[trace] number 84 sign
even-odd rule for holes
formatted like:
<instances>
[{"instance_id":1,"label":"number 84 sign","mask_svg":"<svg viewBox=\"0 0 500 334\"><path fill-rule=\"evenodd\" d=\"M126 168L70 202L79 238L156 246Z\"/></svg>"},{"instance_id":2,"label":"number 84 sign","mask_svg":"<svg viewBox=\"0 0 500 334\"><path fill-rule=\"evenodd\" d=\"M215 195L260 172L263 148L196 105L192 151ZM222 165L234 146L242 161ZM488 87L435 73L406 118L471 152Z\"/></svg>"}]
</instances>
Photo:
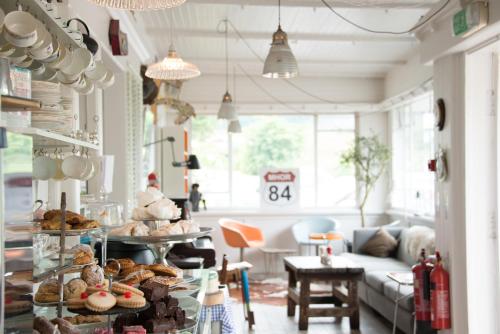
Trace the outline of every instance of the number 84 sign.
<instances>
[{"instance_id":1,"label":"number 84 sign","mask_svg":"<svg viewBox=\"0 0 500 334\"><path fill-rule=\"evenodd\" d=\"M261 203L263 207L283 207L298 204L299 196L299 169L266 169L261 172Z\"/></svg>"}]
</instances>

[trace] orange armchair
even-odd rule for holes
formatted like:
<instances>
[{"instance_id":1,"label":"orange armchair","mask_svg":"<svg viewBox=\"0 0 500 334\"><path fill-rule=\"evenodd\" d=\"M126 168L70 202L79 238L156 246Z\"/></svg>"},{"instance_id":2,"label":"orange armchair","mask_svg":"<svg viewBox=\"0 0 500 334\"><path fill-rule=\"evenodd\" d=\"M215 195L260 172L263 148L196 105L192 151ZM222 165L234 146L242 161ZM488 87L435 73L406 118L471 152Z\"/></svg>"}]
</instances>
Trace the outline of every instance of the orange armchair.
<instances>
[{"instance_id":1,"label":"orange armchair","mask_svg":"<svg viewBox=\"0 0 500 334\"><path fill-rule=\"evenodd\" d=\"M253 226L247 225L235 220L223 218L219 220L219 224L221 227L225 241L230 247L239 248L240 250L240 261L244 261L244 248L256 248L261 247L265 244L264 238L262 232L259 228Z\"/></svg>"}]
</instances>

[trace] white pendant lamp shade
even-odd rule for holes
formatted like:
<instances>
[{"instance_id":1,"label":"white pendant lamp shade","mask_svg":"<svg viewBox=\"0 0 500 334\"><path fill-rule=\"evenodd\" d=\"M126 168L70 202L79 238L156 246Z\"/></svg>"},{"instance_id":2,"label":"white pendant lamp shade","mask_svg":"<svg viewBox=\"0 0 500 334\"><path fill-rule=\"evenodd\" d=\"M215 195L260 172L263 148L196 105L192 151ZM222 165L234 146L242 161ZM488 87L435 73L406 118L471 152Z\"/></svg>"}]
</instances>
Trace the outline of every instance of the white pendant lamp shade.
<instances>
[{"instance_id":1,"label":"white pendant lamp shade","mask_svg":"<svg viewBox=\"0 0 500 334\"><path fill-rule=\"evenodd\" d=\"M278 25L278 30L273 34L273 38L270 50L265 60L263 72L263 76L267 78L292 78L298 76L298 67L297 62L288 44L287 34Z\"/></svg>"},{"instance_id":2,"label":"white pendant lamp shade","mask_svg":"<svg viewBox=\"0 0 500 334\"><path fill-rule=\"evenodd\" d=\"M173 45L171 45L167 57L160 62L148 66L146 73L146 76L153 79L164 80L186 80L194 78L200 75L201 73L196 65L183 61L177 54Z\"/></svg>"},{"instance_id":3,"label":"white pendant lamp shade","mask_svg":"<svg viewBox=\"0 0 500 334\"><path fill-rule=\"evenodd\" d=\"M228 132L231 133L241 133L242 131L241 125L238 119L237 119L230 121L230 122L228 126Z\"/></svg>"},{"instance_id":4,"label":"white pendant lamp shade","mask_svg":"<svg viewBox=\"0 0 500 334\"><path fill-rule=\"evenodd\" d=\"M144 10L157 10L171 8L176 7L184 3L187 0L88 0L91 2L98 5L107 7L111 8L131 10L139 11Z\"/></svg>"},{"instance_id":5,"label":"white pendant lamp shade","mask_svg":"<svg viewBox=\"0 0 500 334\"><path fill-rule=\"evenodd\" d=\"M237 119L236 110L234 105L233 104L231 95L226 90L226 93L224 94L222 102L217 115L218 119L231 120Z\"/></svg>"}]
</instances>

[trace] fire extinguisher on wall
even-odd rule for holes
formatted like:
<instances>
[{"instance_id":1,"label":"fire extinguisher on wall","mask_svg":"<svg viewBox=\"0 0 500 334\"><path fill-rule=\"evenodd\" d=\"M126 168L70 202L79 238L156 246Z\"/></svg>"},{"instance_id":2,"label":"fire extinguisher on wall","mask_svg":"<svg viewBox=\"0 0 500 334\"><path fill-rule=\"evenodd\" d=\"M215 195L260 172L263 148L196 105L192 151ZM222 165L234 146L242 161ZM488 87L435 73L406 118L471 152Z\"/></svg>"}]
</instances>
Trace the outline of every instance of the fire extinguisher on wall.
<instances>
[{"instance_id":1,"label":"fire extinguisher on wall","mask_svg":"<svg viewBox=\"0 0 500 334\"><path fill-rule=\"evenodd\" d=\"M431 322L432 328L440 330L441 329L447 329L451 328L450 300L449 285L449 273L443 268L441 256L439 252L436 252L436 264L430 274L431 288Z\"/></svg>"},{"instance_id":2,"label":"fire extinguisher on wall","mask_svg":"<svg viewBox=\"0 0 500 334\"><path fill-rule=\"evenodd\" d=\"M416 322L416 333L421 334L425 334L436 333L436 331L431 328L431 308L430 293L431 295L430 286L430 274L433 268L432 263L426 259L425 249L422 249L421 252L419 262L412 267L414 282L414 302Z\"/></svg>"}]
</instances>

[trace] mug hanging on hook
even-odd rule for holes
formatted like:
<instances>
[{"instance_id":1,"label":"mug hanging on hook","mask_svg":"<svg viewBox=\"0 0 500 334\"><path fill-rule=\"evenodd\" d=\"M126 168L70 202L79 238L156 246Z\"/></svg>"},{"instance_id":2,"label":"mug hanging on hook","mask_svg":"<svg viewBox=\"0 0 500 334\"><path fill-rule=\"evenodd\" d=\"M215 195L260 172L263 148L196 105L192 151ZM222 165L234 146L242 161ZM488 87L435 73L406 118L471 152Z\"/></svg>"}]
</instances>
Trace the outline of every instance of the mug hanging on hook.
<instances>
[{"instance_id":1,"label":"mug hanging on hook","mask_svg":"<svg viewBox=\"0 0 500 334\"><path fill-rule=\"evenodd\" d=\"M88 27L86 23L80 19L76 18L72 18L66 22L67 26L69 27L69 26L72 21L76 21L82 24L86 31L86 33L82 33L83 41L89 51L94 55L97 53L99 46L95 39L94 40L91 36L90 38L90 32Z\"/></svg>"}]
</instances>

